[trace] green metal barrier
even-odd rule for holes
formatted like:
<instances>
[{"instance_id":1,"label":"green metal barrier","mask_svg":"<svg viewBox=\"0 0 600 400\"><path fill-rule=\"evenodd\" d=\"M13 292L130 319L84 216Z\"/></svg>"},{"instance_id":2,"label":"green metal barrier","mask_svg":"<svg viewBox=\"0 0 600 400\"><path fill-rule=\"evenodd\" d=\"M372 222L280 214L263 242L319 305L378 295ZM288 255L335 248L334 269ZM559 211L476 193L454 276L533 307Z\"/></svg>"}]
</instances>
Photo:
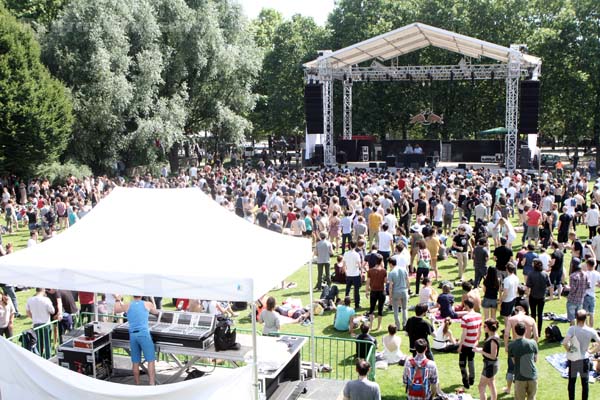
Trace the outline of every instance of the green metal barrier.
<instances>
[{"instance_id":1,"label":"green metal barrier","mask_svg":"<svg viewBox=\"0 0 600 400\"><path fill-rule=\"evenodd\" d=\"M45 359L49 359L56 355L56 349L59 344L58 341L58 325L59 321L56 320L32 329L37 337L37 342L36 347L39 355ZM12 342L26 348L25 344L25 331L8 339Z\"/></svg>"},{"instance_id":2,"label":"green metal barrier","mask_svg":"<svg viewBox=\"0 0 600 400\"><path fill-rule=\"evenodd\" d=\"M371 342L353 339L321 336L315 336L315 364L317 371L317 376L321 378L339 380L350 380L359 378L355 368L356 352L357 344L363 344L370 347L366 359L371 365L371 369L368 376L369 380L375 381L375 375L376 349ZM310 335L285 332L280 332L273 336L288 336L303 337L307 338L307 343L302 349L301 356L301 360L306 363L311 362L311 339ZM238 333L252 334L252 330L242 329L237 329ZM331 372L324 372L322 366L327 364L331 367Z\"/></svg>"}]
</instances>

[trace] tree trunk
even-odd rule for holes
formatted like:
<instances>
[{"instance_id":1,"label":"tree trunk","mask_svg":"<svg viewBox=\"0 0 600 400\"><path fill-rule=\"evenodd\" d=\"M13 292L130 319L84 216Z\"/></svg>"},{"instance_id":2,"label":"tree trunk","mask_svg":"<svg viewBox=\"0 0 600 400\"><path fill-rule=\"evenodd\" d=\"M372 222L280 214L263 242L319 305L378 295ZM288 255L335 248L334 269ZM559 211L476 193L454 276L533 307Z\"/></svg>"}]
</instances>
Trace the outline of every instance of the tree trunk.
<instances>
[{"instance_id":1,"label":"tree trunk","mask_svg":"<svg viewBox=\"0 0 600 400\"><path fill-rule=\"evenodd\" d=\"M173 174L178 174L179 170L179 156L178 156L180 145L179 143L174 143L170 150L168 154L168 156L171 172Z\"/></svg>"}]
</instances>

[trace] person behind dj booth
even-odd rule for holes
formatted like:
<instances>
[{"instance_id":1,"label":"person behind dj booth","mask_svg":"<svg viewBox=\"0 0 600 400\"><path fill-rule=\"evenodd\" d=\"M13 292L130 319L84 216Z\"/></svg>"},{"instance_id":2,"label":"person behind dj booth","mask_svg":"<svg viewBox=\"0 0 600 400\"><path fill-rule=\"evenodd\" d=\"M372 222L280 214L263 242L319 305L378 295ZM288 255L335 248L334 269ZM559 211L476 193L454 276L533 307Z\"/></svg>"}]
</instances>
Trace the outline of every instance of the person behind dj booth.
<instances>
[{"instance_id":1,"label":"person behind dj booth","mask_svg":"<svg viewBox=\"0 0 600 400\"><path fill-rule=\"evenodd\" d=\"M148 364L149 385L155 385L155 348L150 334L148 320L148 313L158 315L158 311L153 303L148 301L143 301L141 296L134 296L130 303L125 303L121 300L115 304L115 313L126 312L129 325L130 347L134 380L136 385L140 385L140 374L139 369L142 352Z\"/></svg>"}]
</instances>

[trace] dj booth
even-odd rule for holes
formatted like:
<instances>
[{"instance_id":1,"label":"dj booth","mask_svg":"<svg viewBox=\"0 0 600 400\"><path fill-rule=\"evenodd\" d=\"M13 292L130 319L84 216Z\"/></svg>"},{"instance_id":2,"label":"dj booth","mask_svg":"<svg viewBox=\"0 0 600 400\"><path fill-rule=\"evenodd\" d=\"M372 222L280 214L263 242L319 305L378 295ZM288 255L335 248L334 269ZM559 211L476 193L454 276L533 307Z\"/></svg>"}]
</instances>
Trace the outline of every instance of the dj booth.
<instances>
[{"instance_id":1,"label":"dj booth","mask_svg":"<svg viewBox=\"0 0 600 400\"><path fill-rule=\"evenodd\" d=\"M211 314L199 313L161 311L158 317L153 317L149 322L150 332L158 355L163 354L175 364L177 371L162 383L157 380L157 384L165 384L177 381L186 370L201 359L216 359L228 361L236 366L250 362L252 355L252 335L238 334L235 341L240 344L239 349L220 351L215 350L213 336L217 317ZM112 369L112 349L120 348L130 353L129 330L128 323L119 324L113 323L94 323L94 332L87 341L82 335L82 331L70 332L72 337L61 346L59 365L90 376L109 380ZM261 399L269 399L282 382L302 382L301 362L301 350L306 342L306 338L290 336L273 337L257 336L257 346L261 351L258 356L259 388ZM83 355L83 365L78 361L75 368L64 359L72 359L73 341L78 339L85 343L91 342L88 349L75 349L76 357L81 351L104 355L99 361L97 356ZM266 352L278 346L282 351L276 362L272 360L265 361L261 360L261 354ZM102 366L102 374L98 374L96 365ZM90 365L85 365L86 356Z\"/></svg>"}]
</instances>

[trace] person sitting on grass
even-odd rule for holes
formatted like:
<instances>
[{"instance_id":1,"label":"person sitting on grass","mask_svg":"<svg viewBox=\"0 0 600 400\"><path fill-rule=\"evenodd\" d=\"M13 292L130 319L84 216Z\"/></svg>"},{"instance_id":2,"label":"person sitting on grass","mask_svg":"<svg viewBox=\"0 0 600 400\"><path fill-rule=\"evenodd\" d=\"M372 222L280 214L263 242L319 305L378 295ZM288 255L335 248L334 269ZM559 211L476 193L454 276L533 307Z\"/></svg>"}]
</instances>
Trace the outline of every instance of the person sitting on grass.
<instances>
[{"instance_id":1,"label":"person sitting on grass","mask_svg":"<svg viewBox=\"0 0 600 400\"><path fill-rule=\"evenodd\" d=\"M393 323L388 326L388 335L386 335L382 338L383 350L383 354L385 361L389 364L398 364L402 357L402 353L400 349L401 342L401 338L396 335L397 329Z\"/></svg>"},{"instance_id":2,"label":"person sitting on grass","mask_svg":"<svg viewBox=\"0 0 600 400\"><path fill-rule=\"evenodd\" d=\"M451 293L451 286L448 284L444 284L442 288L442 294L438 295L437 302L440 312L440 318L445 318L449 317L452 319L458 319L467 312L460 311L458 313L453 305L454 303L454 297Z\"/></svg>"},{"instance_id":3,"label":"person sitting on grass","mask_svg":"<svg viewBox=\"0 0 600 400\"><path fill-rule=\"evenodd\" d=\"M334 318L334 326L335 330L340 331L349 331L350 336L354 337L354 330L355 326L354 321L355 310L351 306L351 300L350 296L346 296L343 301L343 304L337 307L336 312Z\"/></svg>"},{"instance_id":4,"label":"person sitting on grass","mask_svg":"<svg viewBox=\"0 0 600 400\"><path fill-rule=\"evenodd\" d=\"M450 318L446 317L444 321L435 331L433 340L432 345L432 349L441 352L451 353L452 352L456 352L458 348L457 340L454 337L450 328L452 322Z\"/></svg>"},{"instance_id":5,"label":"person sitting on grass","mask_svg":"<svg viewBox=\"0 0 600 400\"><path fill-rule=\"evenodd\" d=\"M374 346L375 350L377 347L377 341L374 337L369 334L370 324L366 322L361 324L360 329L361 333L356 338L357 341L371 342L371 344L364 343L358 342L356 343L356 347L357 357L366 359L371 348Z\"/></svg>"}]
</instances>

